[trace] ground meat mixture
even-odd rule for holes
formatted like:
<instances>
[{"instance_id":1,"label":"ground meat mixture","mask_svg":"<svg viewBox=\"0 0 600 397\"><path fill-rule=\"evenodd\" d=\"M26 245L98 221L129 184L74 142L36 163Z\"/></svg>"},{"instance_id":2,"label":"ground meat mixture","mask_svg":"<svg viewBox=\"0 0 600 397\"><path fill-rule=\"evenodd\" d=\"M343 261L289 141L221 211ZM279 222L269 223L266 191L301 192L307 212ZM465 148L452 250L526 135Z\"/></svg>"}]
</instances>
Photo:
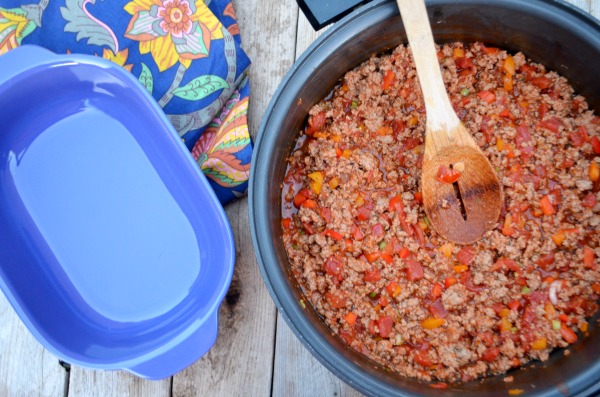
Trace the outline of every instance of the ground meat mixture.
<instances>
[{"instance_id":1,"label":"ground meat mixture","mask_svg":"<svg viewBox=\"0 0 600 397\"><path fill-rule=\"evenodd\" d=\"M457 382L505 372L533 360L546 360L553 348L568 346L587 334L588 318L598 309L600 240L597 230L600 220L600 119L590 111L584 98L575 94L565 79L526 59L522 53L514 55L479 44L452 43L439 48L438 55L450 99L458 115L495 167L503 184L505 203L497 225L471 246L456 246L434 233L421 205L420 177L426 114L409 48L402 45L389 54L373 57L345 75L331 95L311 109L307 125L290 157L283 188L283 237L293 272L306 297L333 332L354 349L397 373L430 381Z\"/></svg>"}]
</instances>

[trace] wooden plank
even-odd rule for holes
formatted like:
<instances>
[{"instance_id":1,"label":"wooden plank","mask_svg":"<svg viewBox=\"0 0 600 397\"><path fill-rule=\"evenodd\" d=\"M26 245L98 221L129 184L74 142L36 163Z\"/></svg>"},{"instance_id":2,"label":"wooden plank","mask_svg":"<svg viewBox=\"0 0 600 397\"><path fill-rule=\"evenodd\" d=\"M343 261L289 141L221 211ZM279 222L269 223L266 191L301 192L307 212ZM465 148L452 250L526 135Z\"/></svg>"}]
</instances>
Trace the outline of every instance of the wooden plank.
<instances>
[{"instance_id":1,"label":"wooden plank","mask_svg":"<svg viewBox=\"0 0 600 397\"><path fill-rule=\"evenodd\" d=\"M219 335L216 344L208 354L191 367L173 378L173 396L228 396L247 395L268 396L271 390L275 332L276 310L261 277L253 252L248 221L248 205L247 198L229 205L226 209L235 238L237 259L233 282L227 297L220 311ZM293 63L296 28L297 10L286 2L274 2L270 0L242 1L233 0L242 37L243 47L252 60L250 75L251 92L249 114L249 126L252 137L256 137L262 116L272 95L284 75Z\"/></svg>"},{"instance_id":2,"label":"wooden plank","mask_svg":"<svg viewBox=\"0 0 600 397\"><path fill-rule=\"evenodd\" d=\"M590 4L591 0L566 0L567 2L580 8L586 12L589 12L590 10Z\"/></svg>"},{"instance_id":3,"label":"wooden plank","mask_svg":"<svg viewBox=\"0 0 600 397\"><path fill-rule=\"evenodd\" d=\"M278 315L278 325L276 351L274 372L275 376L272 397L285 397L289 396L302 397L325 396L356 397L364 396L343 382L316 360L300 342L289 328L282 318Z\"/></svg>"},{"instance_id":4,"label":"wooden plank","mask_svg":"<svg viewBox=\"0 0 600 397\"><path fill-rule=\"evenodd\" d=\"M219 334L215 344L208 354L173 378L173 396L233 396L250 395L265 396L269 394L272 380L272 370L273 344L275 329L275 307L262 280L253 252L251 239L249 234L247 198L227 206L226 211L230 220L235 238L237 258L235 271L231 286L219 312Z\"/></svg>"},{"instance_id":5,"label":"wooden plank","mask_svg":"<svg viewBox=\"0 0 600 397\"><path fill-rule=\"evenodd\" d=\"M61 396L65 394L68 378L67 372L59 363L58 359L44 348L27 329L18 317L4 295L0 293L0 396Z\"/></svg>"},{"instance_id":6,"label":"wooden plank","mask_svg":"<svg viewBox=\"0 0 600 397\"><path fill-rule=\"evenodd\" d=\"M299 396L345 396L352 397L363 395L347 385L334 375L316 359L312 355L301 343L284 321L282 317L278 314L277 325L276 348L274 368L273 397ZM315 32L304 15L299 12L298 23L298 31L296 45L296 58L300 57L315 39L323 33L326 29Z\"/></svg>"},{"instance_id":7,"label":"wooden plank","mask_svg":"<svg viewBox=\"0 0 600 397\"><path fill-rule=\"evenodd\" d=\"M592 16L593 16L596 18L600 18L600 0L590 0L590 8L589 10Z\"/></svg>"},{"instance_id":8,"label":"wooden plank","mask_svg":"<svg viewBox=\"0 0 600 397\"><path fill-rule=\"evenodd\" d=\"M110 371L88 370L73 366L71 369L71 376L68 393L69 397L170 397L171 378L159 381L151 381L142 379L123 371Z\"/></svg>"}]
</instances>

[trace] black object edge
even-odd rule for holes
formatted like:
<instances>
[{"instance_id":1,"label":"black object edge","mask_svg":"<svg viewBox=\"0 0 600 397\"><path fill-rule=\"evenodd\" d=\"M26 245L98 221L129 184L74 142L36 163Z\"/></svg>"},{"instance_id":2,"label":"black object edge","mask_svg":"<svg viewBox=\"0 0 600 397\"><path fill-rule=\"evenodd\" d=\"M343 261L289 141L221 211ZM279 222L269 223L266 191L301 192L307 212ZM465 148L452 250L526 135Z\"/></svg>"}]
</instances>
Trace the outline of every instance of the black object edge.
<instances>
[{"instance_id":1,"label":"black object edge","mask_svg":"<svg viewBox=\"0 0 600 397\"><path fill-rule=\"evenodd\" d=\"M357 8L373 0L295 0L315 31L317 31L330 24L339 20Z\"/></svg>"}]
</instances>

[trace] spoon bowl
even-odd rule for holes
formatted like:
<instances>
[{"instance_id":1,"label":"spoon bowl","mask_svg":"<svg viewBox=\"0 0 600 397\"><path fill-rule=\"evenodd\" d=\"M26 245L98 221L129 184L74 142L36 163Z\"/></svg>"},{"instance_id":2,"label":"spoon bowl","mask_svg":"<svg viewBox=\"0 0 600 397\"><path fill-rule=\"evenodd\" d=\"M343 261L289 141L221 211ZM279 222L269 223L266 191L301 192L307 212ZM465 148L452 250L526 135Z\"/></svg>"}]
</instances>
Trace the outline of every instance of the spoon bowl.
<instances>
[{"instance_id":1,"label":"spoon bowl","mask_svg":"<svg viewBox=\"0 0 600 397\"><path fill-rule=\"evenodd\" d=\"M425 145L421 181L424 209L434 229L443 237L457 244L470 244L478 240L495 225L501 210L503 199L501 186L495 171L489 161L456 115L449 100L442 77L424 0L397 0L417 71L427 114ZM439 176L444 172L444 166L453 174L454 179L445 179Z\"/></svg>"},{"instance_id":2,"label":"spoon bowl","mask_svg":"<svg viewBox=\"0 0 600 397\"><path fill-rule=\"evenodd\" d=\"M424 209L431 223L440 235L458 244L470 244L482 237L485 232L494 226L500 213L502 202L502 193L495 173L490 164L477 148L464 145L446 146L428 161L424 161L422 171L422 188ZM436 179L439 169L444 166L453 169L462 169L461 175L456 182L452 183L441 182Z\"/></svg>"}]
</instances>

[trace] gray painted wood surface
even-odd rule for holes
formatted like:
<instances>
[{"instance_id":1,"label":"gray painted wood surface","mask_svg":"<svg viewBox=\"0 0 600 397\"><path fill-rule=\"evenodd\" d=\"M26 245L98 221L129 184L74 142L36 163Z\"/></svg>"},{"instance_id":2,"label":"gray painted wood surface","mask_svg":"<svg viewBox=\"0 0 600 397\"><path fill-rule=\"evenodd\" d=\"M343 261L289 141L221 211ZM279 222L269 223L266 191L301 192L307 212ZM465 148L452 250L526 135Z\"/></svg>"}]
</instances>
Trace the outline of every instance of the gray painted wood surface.
<instances>
[{"instance_id":1,"label":"gray painted wood surface","mask_svg":"<svg viewBox=\"0 0 600 397\"><path fill-rule=\"evenodd\" d=\"M122 371L93 371L73 366L69 369L64 368L55 357L38 343L22 324L5 298L0 294L0 396L96 396L100 397L123 396L157 397L178 396L274 396L278 397L357 396L361 394L344 384L314 359L298 340L278 314L263 282L253 252L249 228L247 199L243 199L225 208L235 237L237 259L234 277L230 291L220 310L219 338L209 353L193 365L171 378L160 381L146 381ZM317 36L297 7L293 0L233 0L243 40L243 46L253 62L250 73L252 93L249 114L250 133L255 137L262 117L272 95L283 77L295 60ZM600 18L600 0L570 0L569 2Z\"/></svg>"}]
</instances>

